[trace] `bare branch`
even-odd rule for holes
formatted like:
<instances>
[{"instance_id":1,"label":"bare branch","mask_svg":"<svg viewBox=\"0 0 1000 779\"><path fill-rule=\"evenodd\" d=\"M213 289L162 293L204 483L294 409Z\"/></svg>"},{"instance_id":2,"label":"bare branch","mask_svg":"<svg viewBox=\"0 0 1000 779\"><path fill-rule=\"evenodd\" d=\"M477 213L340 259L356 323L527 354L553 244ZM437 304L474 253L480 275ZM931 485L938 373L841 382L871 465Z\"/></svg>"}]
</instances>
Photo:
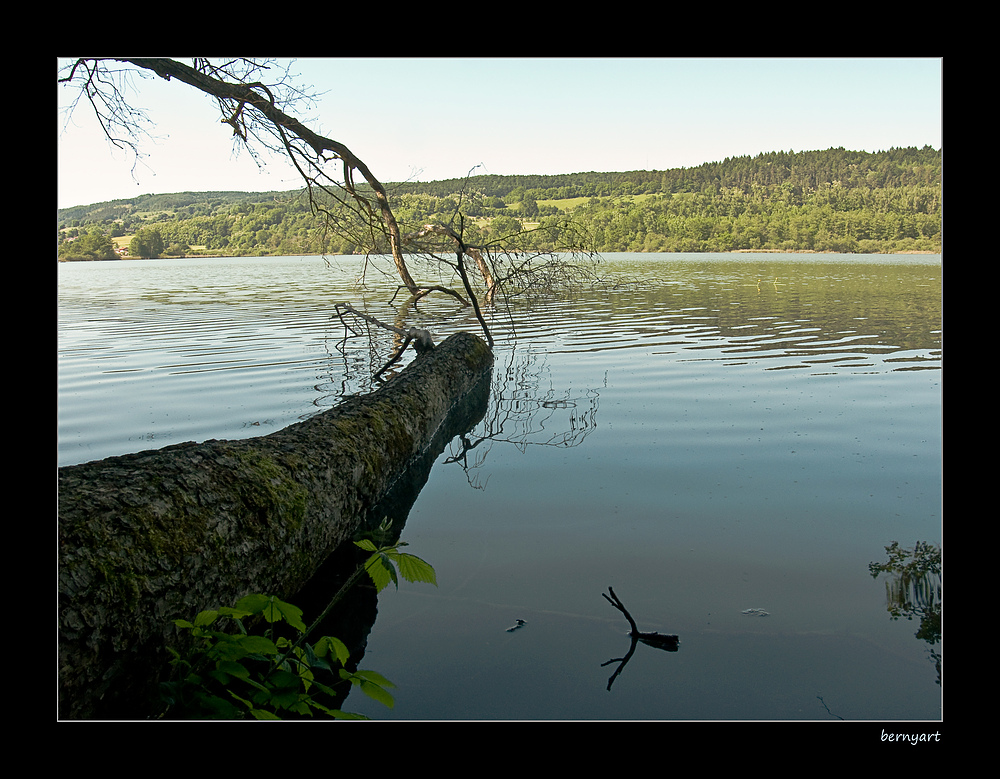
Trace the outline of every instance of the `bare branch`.
<instances>
[{"instance_id":1,"label":"bare branch","mask_svg":"<svg viewBox=\"0 0 1000 779\"><path fill-rule=\"evenodd\" d=\"M271 89L261 81L248 81L249 76L256 74L262 66L247 60L232 61L224 67L210 66L205 59L196 60L197 69L167 58L114 58L109 61L130 64L168 80L176 79L216 98L222 111L224 122L232 127L235 136L246 143L251 136L260 140L264 128L279 140L280 148L289 155L310 188L316 186L329 193L329 184L342 188L365 213L379 215L390 242L391 253L402 281L413 294L420 289L409 273L403 255L399 228L391 209L385 188L363 161L354 155L346 145L317 134L281 109ZM72 80L79 68L86 71L85 92L100 91L96 85L102 74L110 72L105 59L77 60L64 82ZM97 114L106 130L117 126L126 129L128 120L127 105L120 98L120 91L114 88L110 93L114 101L107 111ZM324 170L324 163L339 159L343 164L343 183L331 178ZM359 173L373 193L372 198L360 191L353 180L355 172ZM237 76L234 63L242 64L242 70ZM227 75L235 80L222 80L219 75Z\"/></svg>"},{"instance_id":2,"label":"bare branch","mask_svg":"<svg viewBox=\"0 0 1000 779\"><path fill-rule=\"evenodd\" d=\"M434 291L452 296L463 305L472 307L489 344L494 342L479 303L492 308L500 297L509 302L510 296L550 291L565 283L587 277L585 268L574 260L549 252L527 251L528 239L552 229L554 238L545 245L562 247L560 235L572 236L570 243L582 245L567 225L553 223L504 235L492 235L477 245L466 241L462 205L469 195L464 188L447 225L425 224L403 235L385 187L345 144L314 132L289 111L312 102L314 96L297 87L289 67L279 67L275 61L237 58L213 61L195 57L190 66L169 58L80 58L63 70L58 82L80 88L68 114L86 97L111 144L142 157L138 141L152 123L142 110L133 108L125 95L135 78L153 77L182 82L215 99L222 123L231 129L234 143L258 160L262 148L287 156L305 183L311 210L323 219L324 227L348 238L366 254L365 270L373 258L386 254L391 258L396 273L414 303ZM447 282L419 285L410 272L407 257L422 257L450 270L462 280L462 292L447 286Z\"/></svg>"},{"instance_id":3,"label":"bare branch","mask_svg":"<svg viewBox=\"0 0 1000 779\"><path fill-rule=\"evenodd\" d=\"M336 303L334 306L335 311L347 328L347 323L343 320L342 310L346 311L370 323L404 337L407 335L407 331L395 326L384 323L372 316L358 310L349 304L343 303Z\"/></svg>"},{"instance_id":4,"label":"bare branch","mask_svg":"<svg viewBox=\"0 0 1000 779\"><path fill-rule=\"evenodd\" d=\"M131 153L134 160L132 167L133 174L143 154L139 143L150 135L146 127L153 124L144 110L133 107L126 95L128 91L135 90L134 79L147 77L133 69L99 66L97 61L78 60L64 70L65 75L56 82L67 84L75 81L79 82L79 89L68 107L64 109L65 125L69 124L81 100L85 99L93 111L108 142L116 148Z\"/></svg>"},{"instance_id":5,"label":"bare branch","mask_svg":"<svg viewBox=\"0 0 1000 779\"><path fill-rule=\"evenodd\" d=\"M358 310L349 304L343 303L337 303L334 307L337 315L348 330L352 329L343 318L343 310L370 323L394 333L405 339L388 361L374 374L373 379L380 380L381 375L402 356L408 346L412 343L418 356L434 349L433 338L428 330L411 327L406 330L383 322L372 316Z\"/></svg>"},{"instance_id":6,"label":"bare branch","mask_svg":"<svg viewBox=\"0 0 1000 779\"><path fill-rule=\"evenodd\" d=\"M602 592L602 596L625 616L631 627L630 635L635 639L651 646L669 651L676 651L678 644L678 636L671 634L661 634L657 632L639 632L635 621L611 587L608 587L611 598Z\"/></svg>"},{"instance_id":7,"label":"bare branch","mask_svg":"<svg viewBox=\"0 0 1000 779\"><path fill-rule=\"evenodd\" d=\"M609 587L610 598L607 594L602 593L602 597L609 601L614 607L623 613L630 625L631 629L629 634L631 639L630 647L626 655L620 658L613 658L602 664L602 668L614 662L620 662L614 674L609 678L606 690L610 692L615 679L619 676L634 653L636 647L639 642L666 651L677 652L679 641L678 636L662 634L655 632L646 633L639 631L635 621L613 590Z\"/></svg>"}]
</instances>

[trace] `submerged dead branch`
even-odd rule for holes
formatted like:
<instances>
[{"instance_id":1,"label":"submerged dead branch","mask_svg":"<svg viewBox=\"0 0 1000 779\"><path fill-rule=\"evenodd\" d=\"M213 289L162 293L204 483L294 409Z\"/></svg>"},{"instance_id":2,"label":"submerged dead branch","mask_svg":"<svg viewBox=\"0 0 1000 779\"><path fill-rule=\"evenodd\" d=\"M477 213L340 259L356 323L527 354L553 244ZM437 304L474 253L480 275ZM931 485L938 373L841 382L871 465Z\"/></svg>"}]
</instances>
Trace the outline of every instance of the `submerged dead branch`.
<instances>
[{"instance_id":1,"label":"submerged dead branch","mask_svg":"<svg viewBox=\"0 0 1000 779\"><path fill-rule=\"evenodd\" d=\"M401 345L383 366L373 376L373 380L379 380L382 374L400 358L411 342L418 357L434 349L433 337L428 330L412 327L405 330L396 326L387 324L372 316L358 310L349 304L343 303L336 303L334 307L336 314L347 330L353 333L356 332L344 318L345 311L369 323L396 334L404 339Z\"/></svg>"},{"instance_id":2,"label":"submerged dead branch","mask_svg":"<svg viewBox=\"0 0 1000 779\"><path fill-rule=\"evenodd\" d=\"M615 662L619 662L619 666L608 681L607 690L610 691L613 684L631 658L639 642L666 651L674 652L678 650L679 640L678 635L662 634L655 632L640 632L635 621L611 587L609 589L610 597L602 592L602 596L625 616L631 628L629 634L631 638L631 644L629 650L623 658L613 658L601 664L603 667Z\"/></svg>"}]
</instances>

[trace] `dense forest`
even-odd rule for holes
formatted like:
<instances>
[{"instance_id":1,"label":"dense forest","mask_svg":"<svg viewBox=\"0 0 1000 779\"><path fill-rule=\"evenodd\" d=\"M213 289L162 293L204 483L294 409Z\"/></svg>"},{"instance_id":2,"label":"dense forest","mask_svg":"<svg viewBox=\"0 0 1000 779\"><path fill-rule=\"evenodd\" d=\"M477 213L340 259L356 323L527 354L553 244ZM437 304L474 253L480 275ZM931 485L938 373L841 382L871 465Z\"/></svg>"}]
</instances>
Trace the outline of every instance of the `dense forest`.
<instances>
[{"instance_id":1,"label":"dense forest","mask_svg":"<svg viewBox=\"0 0 1000 779\"><path fill-rule=\"evenodd\" d=\"M387 185L396 217L404 231L430 221L449 222L457 210L464 215L466 243L481 244L523 230L523 247L555 251L586 236L586 247L601 252L632 251L680 252L793 251L884 253L941 250L941 152L928 146L869 153L833 148L824 151L764 153L665 171L504 176L487 175L426 183L410 182ZM109 259L121 256L239 256L355 253L360 246L343 232L330 233L313 213L303 191L261 193L211 192L153 195L58 210L58 259Z\"/></svg>"}]
</instances>

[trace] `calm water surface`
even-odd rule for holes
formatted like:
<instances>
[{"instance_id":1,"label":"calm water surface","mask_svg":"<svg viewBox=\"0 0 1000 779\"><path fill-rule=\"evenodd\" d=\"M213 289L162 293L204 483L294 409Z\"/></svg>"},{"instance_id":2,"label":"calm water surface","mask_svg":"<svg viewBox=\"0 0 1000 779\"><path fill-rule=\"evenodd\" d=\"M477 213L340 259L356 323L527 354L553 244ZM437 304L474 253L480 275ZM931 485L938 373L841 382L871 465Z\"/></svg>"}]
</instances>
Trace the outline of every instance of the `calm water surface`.
<instances>
[{"instance_id":1,"label":"calm water surface","mask_svg":"<svg viewBox=\"0 0 1000 779\"><path fill-rule=\"evenodd\" d=\"M383 592L362 665L379 671L398 684L392 711L354 692L345 707L381 719L939 719L941 694L930 645L914 637L919 623L888 618L885 582L867 573L889 543L941 542L941 271L940 256L774 255L631 255L605 256L602 283L496 316L497 359L490 410L468 438L480 444L463 456L457 439L434 467L402 531L411 551L435 565L439 586L408 584ZM392 344L345 337L332 305L347 300L390 322L392 282L359 290L357 258L290 257L66 264L59 265L59 465L188 441L266 434L329 407L347 393L364 391ZM609 691L607 682L630 646L625 619L600 595L612 586L643 630L679 634L676 653L639 644ZM477 323L445 299L428 300L406 323L431 327L438 340Z\"/></svg>"}]
</instances>

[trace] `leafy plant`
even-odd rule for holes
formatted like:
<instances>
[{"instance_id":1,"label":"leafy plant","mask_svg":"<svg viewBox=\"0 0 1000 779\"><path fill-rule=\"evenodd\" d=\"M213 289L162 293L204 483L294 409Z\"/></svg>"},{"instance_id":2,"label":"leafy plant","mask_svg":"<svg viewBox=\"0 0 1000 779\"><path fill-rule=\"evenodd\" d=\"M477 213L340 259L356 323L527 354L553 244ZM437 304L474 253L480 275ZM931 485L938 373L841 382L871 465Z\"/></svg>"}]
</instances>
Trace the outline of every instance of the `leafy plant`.
<instances>
[{"instance_id":1,"label":"leafy plant","mask_svg":"<svg viewBox=\"0 0 1000 779\"><path fill-rule=\"evenodd\" d=\"M301 609L272 595L252 594L240 599L234 606L202 611L193 620L175 619L174 625L191 633L192 647L184 655L170 647L176 678L161 685L161 696L169 708L164 716L175 718L218 719L309 717L317 712L341 719L366 719L340 710L336 705L337 685L347 682L360 688L365 694L391 708L395 704L389 689L395 686L382 675L370 670L347 671L348 649L341 640L328 635L311 644L305 640L358 578L367 572L379 592L401 575L407 581L436 583L434 568L417 556L399 551L405 542L380 547L367 538L354 543L371 554L348 579L315 622L307 628ZM389 527L384 521L380 531Z\"/></svg>"},{"instance_id":2,"label":"leafy plant","mask_svg":"<svg viewBox=\"0 0 1000 779\"><path fill-rule=\"evenodd\" d=\"M403 578L411 582L424 582L436 585L436 578L434 568L416 555L399 552L398 547L406 546L406 542L399 542L394 547L378 549L372 541L366 539L354 542L359 547L372 553L363 567L380 593L391 581L398 588L397 566Z\"/></svg>"}]
</instances>

